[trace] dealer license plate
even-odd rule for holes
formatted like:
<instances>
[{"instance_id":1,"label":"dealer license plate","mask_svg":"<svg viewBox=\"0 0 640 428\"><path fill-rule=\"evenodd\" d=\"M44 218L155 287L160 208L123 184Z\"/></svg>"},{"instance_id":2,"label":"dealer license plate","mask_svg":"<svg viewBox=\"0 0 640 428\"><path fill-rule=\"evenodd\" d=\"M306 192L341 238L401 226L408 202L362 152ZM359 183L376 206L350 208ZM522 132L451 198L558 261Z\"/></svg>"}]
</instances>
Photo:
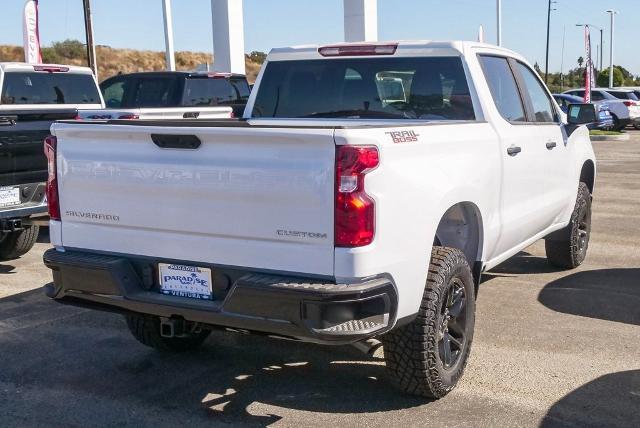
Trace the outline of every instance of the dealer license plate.
<instances>
[{"instance_id":1,"label":"dealer license plate","mask_svg":"<svg viewBox=\"0 0 640 428\"><path fill-rule=\"evenodd\" d=\"M6 207L10 206L19 205L21 201L20 200L20 189L16 187L12 188L0 187L0 207Z\"/></svg>"},{"instance_id":2,"label":"dealer license plate","mask_svg":"<svg viewBox=\"0 0 640 428\"><path fill-rule=\"evenodd\" d=\"M208 300L212 300L212 292L211 269L191 266L172 264L159 263L159 271L160 293L173 296Z\"/></svg>"}]
</instances>

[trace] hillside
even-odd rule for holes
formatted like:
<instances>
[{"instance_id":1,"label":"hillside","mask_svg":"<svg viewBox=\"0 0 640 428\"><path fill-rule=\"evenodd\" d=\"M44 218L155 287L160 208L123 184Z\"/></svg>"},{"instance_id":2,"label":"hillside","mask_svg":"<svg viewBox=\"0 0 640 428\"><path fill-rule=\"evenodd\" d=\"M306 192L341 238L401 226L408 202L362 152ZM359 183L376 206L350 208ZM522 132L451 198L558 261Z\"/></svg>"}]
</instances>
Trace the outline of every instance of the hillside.
<instances>
[{"instance_id":1,"label":"hillside","mask_svg":"<svg viewBox=\"0 0 640 428\"><path fill-rule=\"evenodd\" d=\"M126 49L118 49L105 46L97 46L96 51L98 66L98 76L100 81L119 73L128 73L133 72L163 70L165 66L164 52ZM48 63L58 63L74 65L86 65L86 58L84 47L81 42L68 40L68 41L54 43L52 47L43 48L43 62ZM213 59L211 54L199 52L181 51L175 53L176 59L176 66L178 70L193 70L200 64L211 63ZM0 61L24 61L23 48L19 46L0 45ZM246 73L250 82L254 81L262 63L251 60L256 57L253 53L252 56L246 56Z\"/></svg>"}]
</instances>

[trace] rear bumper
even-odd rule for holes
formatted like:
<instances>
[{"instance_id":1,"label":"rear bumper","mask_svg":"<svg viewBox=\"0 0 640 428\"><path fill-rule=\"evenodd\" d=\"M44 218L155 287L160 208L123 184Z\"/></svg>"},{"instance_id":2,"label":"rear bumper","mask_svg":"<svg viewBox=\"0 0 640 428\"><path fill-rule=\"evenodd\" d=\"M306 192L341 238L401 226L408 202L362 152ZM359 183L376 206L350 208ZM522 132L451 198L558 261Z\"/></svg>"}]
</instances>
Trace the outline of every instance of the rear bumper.
<instances>
[{"instance_id":1,"label":"rear bumper","mask_svg":"<svg viewBox=\"0 0 640 428\"><path fill-rule=\"evenodd\" d=\"M52 248L43 255L44 262L53 272L54 281L44 287L48 296L60 302L103 310L121 312L135 312L169 318L179 318L208 325L260 332L277 336L325 344L345 344L376 336L389 330L394 324L397 311L397 291L391 279L384 277L371 279L355 284L340 284L297 277L245 272L213 266L215 300L209 301L170 296L159 293L154 266L165 260L145 260L141 265L140 258L121 255L106 255L76 251L60 252ZM216 282L226 284L225 291L216 291Z\"/></svg>"},{"instance_id":2,"label":"rear bumper","mask_svg":"<svg viewBox=\"0 0 640 428\"><path fill-rule=\"evenodd\" d=\"M15 187L19 188L20 198L21 200L19 205L0 208L0 220L5 219L16 219L25 218L36 215L43 215L48 212L46 200L44 200L46 183L29 183L7 187Z\"/></svg>"}]
</instances>

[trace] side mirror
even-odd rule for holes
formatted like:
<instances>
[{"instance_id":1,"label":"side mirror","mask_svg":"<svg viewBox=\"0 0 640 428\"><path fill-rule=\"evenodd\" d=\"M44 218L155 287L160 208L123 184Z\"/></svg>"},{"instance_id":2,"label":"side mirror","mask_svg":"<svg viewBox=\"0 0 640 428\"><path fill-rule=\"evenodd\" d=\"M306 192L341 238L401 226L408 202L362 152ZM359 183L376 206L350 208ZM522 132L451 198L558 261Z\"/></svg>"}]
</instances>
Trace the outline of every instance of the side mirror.
<instances>
[{"instance_id":1,"label":"side mirror","mask_svg":"<svg viewBox=\"0 0 640 428\"><path fill-rule=\"evenodd\" d=\"M585 103L583 104L568 104L567 117L568 123L571 125L580 125L593 123L598 121L595 106L595 104Z\"/></svg>"},{"instance_id":2,"label":"side mirror","mask_svg":"<svg viewBox=\"0 0 640 428\"><path fill-rule=\"evenodd\" d=\"M570 135L581 125L596 123L598 120L595 105L588 103L584 103L580 104L569 104L567 110L567 134Z\"/></svg>"}]
</instances>

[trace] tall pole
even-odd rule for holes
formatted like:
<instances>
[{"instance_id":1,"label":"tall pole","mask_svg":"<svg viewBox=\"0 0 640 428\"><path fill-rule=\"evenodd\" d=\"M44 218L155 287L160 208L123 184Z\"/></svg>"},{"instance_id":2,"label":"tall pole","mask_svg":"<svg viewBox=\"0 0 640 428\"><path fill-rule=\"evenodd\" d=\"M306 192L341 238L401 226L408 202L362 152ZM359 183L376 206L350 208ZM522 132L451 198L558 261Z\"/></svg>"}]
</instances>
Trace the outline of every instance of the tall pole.
<instances>
[{"instance_id":1,"label":"tall pole","mask_svg":"<svg viewBox=\"0 0 640 428\"><path fill-rule=\"evenodd\" d=\"M603 30L604 29L600 28L600 56L599 71L602 72L602 71L603 65L602 67L603 61Z\"/></svg>"},{"instance_id":2,"label":"tall pole","mask_svg":"<svg viewBox=\"0 0 640 428\"><path fill-rule=\"evenodd\" d=\"M613 10L607 10L606 12L610 14L610 57L609 81L609 87L612 88L613 86L613 58L614 36L614 16L617 12Z\"/></svg>"},{"instance_id":3,"label":"tall pole","mask_svg":"<svg viewBox=\"0 0 640 428\"><path fill-rule=\"evenodd\" d=\"M561 57L560 79L561 81L561 91L564 87L564 79L563 70L564 60L565 42L566 28L566 24L563 28L562 50Z\"/></svg>"},{"instance_id":4,"label":"tall pole","mask_svg":"<svg viewBox=\"0 0 640 428\"><path fill-rule=\"evenodd\" d=\"M98 76L97 69L96 56L95 45L93 35L92 14L91 16L90 0L83 0L83 5L85 26L86 42L87 57L88 67L91 68L97 79Z\"/></svg>"},{"instance_id":5,"label":"tall pole","mask_svg":"<svg viewBox=\"0 0 640 428\"><path fill-rule=\"evenodd\" d=\"M497 45L500 46L502 45L502 21L501 4L501 0L496 0L496 5L497 11L496 9L497 17Z\"/></svg>"},{"instance_id":6,"label":"tall pole","mask_svg":"<svg viewBox=\"0 0 640 428\"><path fill-rule=\"evenodd\" d=\"M552 0L548 0L548 15L547 26L546 47L545 72L545 84L547 83L548 77L548 71L549 53L549 49L550 27L550 22L551 8Z\"/></svg>"},{"instance_id":7,"label":"tall pole","mask_svg":"<svg viewBox=\"0 0 640 428\"><path fill-rule=\"evenodd\" d=\"M166 69L174 72L176 68L175 64L175 60L173 40L172 19L171 4L171 0L162 0L165 41L166 63Z\"/></svg>"}]
</instances>

